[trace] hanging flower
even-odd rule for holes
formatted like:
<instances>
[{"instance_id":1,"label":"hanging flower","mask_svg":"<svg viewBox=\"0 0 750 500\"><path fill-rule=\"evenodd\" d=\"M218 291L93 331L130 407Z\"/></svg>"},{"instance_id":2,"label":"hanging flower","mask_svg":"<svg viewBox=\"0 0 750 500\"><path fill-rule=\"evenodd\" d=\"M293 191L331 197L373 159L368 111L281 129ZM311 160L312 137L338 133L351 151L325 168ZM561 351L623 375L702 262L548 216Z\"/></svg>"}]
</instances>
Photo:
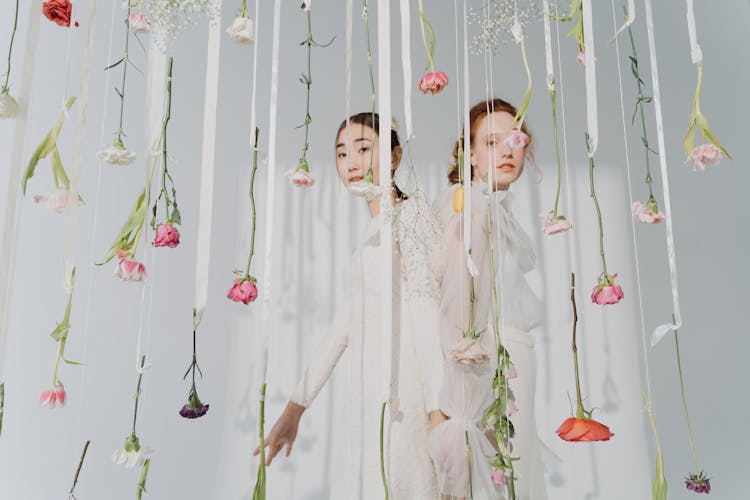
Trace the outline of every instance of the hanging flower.
<instances>
[{"instance_id":1,"label":"hanging flower","mask_svg":"<svg viewBox=\"0 0 750 500\"><path fill-rule=\"evenodd\" d=\"M171 220L169 220L164 224L159 224L156 229L154 241L151 243L155 247L166 247L173 248L179 245L180 239L180 233L173 225Z\"/></svg>"},{"instance_id":2,"label":"hanging flower","mask_svg":"<svg viewBox=\"0 0 750 500\"><path fill-rule=\"evenodd\" d=\"M569 11L567 16L553 16L557 21L564 22L572 21L575 19L571 28L565 36L573 36L577 43L579 51L577 58L578 64L584 64L584 55L585 48L583 24L583 9L582 0L571 0Z\"/></svg>"},{"instance_id":3,"label":"hanging flower","mask_svg":"<svg viewBox=\"0 0 750 500\"><path fill-rule=\"evenodd\" d=\"M241 302L247 305L248 304L256 300L258 293L256 285L256 279L250 275L248 278L241 278L235 279L232 286L227 293L227 298L236 302Z\"/></svg>"},{"instance_id":4,"label":"hanging flower","mask_svg":"<svg viewBox=\"0 0 750 500\"><path fill-rule=\"evenodd\" d=\"M201 403L200 399L198 399L197 394L192 390L187 404L183 405L179 412L182 417L189 419L199 418L205 415L208 411L210 405Z\"/></svg>"},{"instance_id":5,"label":"hanging flower","mask_svg":"<svg viewBox=\"0 0 750 500\"><path fill-rule=\"evenodd\" d=\"M130 255L121 251L118 255L119 259L120 259L114 270L114 276L124 281L133 281L137 282L144 281L147 276L146 268L143 264L132 259Z\"/></svg>"},{"instance_id":6,"label":"hanging flower","mask_svg":"<svg viewBox=\"0 0 750 500\"><path fill-rule=\"evenodd\" d=\"M444 87L448 85L448 77L444 72L440 71L433 72L431 71L425 74L420 80L418 86L419 90L425 94L436 94L442 91Z\"/></svg>"},{"instance_id":7,"label":"hanging flower","mask_svg":"<svg viewBox=\"0 0 750 500\"><path fill-rule=\"evenodd\" d=\"M148 8L151 24L153 40L162 50L166 50L176 39L181 32L192 29L203 15L208 18L209 23L220 22L220 0L148 0Z\"/></svg>"},{"instance_id":8,"label":"hanging flower","mask_svg":"<svg viewBox=\"0 0 750 500\"><path fill-rule=\"evenodd\" d=\"M551 235L567 231L572 227L569 221L562 215L555 216L553 211L551 211L547 214L539 214L539 216L542 220L542 230L547 235Z\"/></svg>"},{"instance_id":9,"label":"hanging flower","mask_svg":"<svg viewBox=\"0 0 750 500\"><path fill-rule=\"evenodd\" d=\"M577 63L582 66L586 65L585 64L585 51L580 51L577 56Z\"/></svg>"},{"instance_id":10,"label":"hanging flower","mask_svg":"<svg viewBox=\"0 0 750 500\"><path fill-rule=\"evenodd\" d=\"M47 196L36 195L33 199L35 203L46 202L46 208L57 213L63 213L70 203L70 193L68 189L59 189L55 189Z\"/></svg>"},{"instance_id":11,"label":"hanging flower","mask_svg":"<svg viewBox=\"0 0 750 500\"><path fill-rule=\"evenodd\" d=\"M42 392L39 399L40 406L47 407L51 409L64 406L66 401L66 392L62 384L58 379L51 389L47 389Z\"/></svg>"},{"instance_id":12,"label":"hanging flower","mask_svg":"<svg viewBox=\"0 0 750 500\"><path fill-rule=\"evenodd\" d=\"M304 165L301 161L297 167L286 172L286 175L289 181L293 186L300 187L311 187L315 182L315 178L312 173L311 174L305 160Z\"/></svg>"},{"instance_id":13,"label":"hanging flower","mask_svg":"<svg viewBox=\"0 0 750 500\"><path fill-rule=\"evenodd\" d=\"M692 164L694 171L703 171L708 166L714 166L718 165L723 157L733 159L724 146L720 143L711 130L707 120L700 110L700 102L703 74L703 66L701 61L697 65L698 76L696 88L693 101L693 106L686 135L684 141L684 151L687 158L686 162ZM701 134L702 142L699 146L695 147L695 140L696 128L698 128Z\"/></svg>"},{"instance_id":14,"label":"hanging flower","mask_svg":"<svg viewBox=\"0 0 750 500\"><path fill-rule=\"evenodd\" d=\"M599 282L596 287L592 290L591 299L593 303L600 305L617 304L624 296L623 292L620 286L614 283L617 273L610 275L602 274L599 278Z\"/></svg>"},{"instance_id":15,"label":"hanging flower","mask_svg":"<svg viewBox=\"0 0 750 500\"><path fill-rule=\"evenodd\" d=\"M241 44L253 44L255 41L255 28L253 20L248 17L236 17L226 31L235 42Z\"/></svg>"},{"instance_id":16,"label":"hanging flower","mask_svg":"<svg viewBox=\"0 0 750 500\"><path fill-rule=\"evenodd\" d=\"M493 467L490 477L492 482L497 486L506 486L508 482L507 481L505 470Z\"/></svg>"},{"instance_id":17,"label":"hanging flower","mask_svg":"<svg viewBox=\"0 0 750 500\"><path fill-rule=\"evenodd\" d=\"M73 6L69 0L48 0L42 4L42 11L45 17L51 21L54 22L60 26L70 27L70 24Z\"/></svg>"},{"instance_id":18,"label":"hanging flower","mask_svg":"<svg viewBox=\"0 0 750 500\"><path fill-rule=\"evenodd\" d=\"M96 153L98 159L112 165L129 165L135 160L136 154L125 147L121 139L117 138L110 146Z\"/></svg>"},{"instance_id":19,"label":"hanging flower","mask_svg":"<svg viewBox=\"0 0 750 500\"><path fill-rule=\"evenodd\" d=\"M685 479L685 483L688 490L693 491L697 493L710 493L711 486L710 485L710 478L706 477L705 473L701 470L700 472L696 473L692 473Z\"/></svg>"},{"instance_id":20,"label":"hanging flower","mask_svg":"<svg viewBox=\"0 0 750 500\"><path fill-rule=\"evenodd\" d=\"M112 461L118 465L124 465L124 467L128 469L141 466L147 461L146 455L152 454L153 449L141 445L138 438L135 434L131 434L126 439L123 448L115 450L112 455Z\"/></svg>"},{"instance_id":21,"label":"hanging flower","mask_svg":"<svg viewBox=\"0 0 750 500\"><path fill-rule=\"evenodd\" d=\"M420 80L418 86L419 90L425 94L436 94L442 91L444 87L448 85L448 77L444 72L435 70L434 62L435 38L433 27L427 19L424 12L423 5L423 0L419 0L419 15L421 32L424 46L428 61L427 66L429 70Z\"/></svg>"},{"instance_id":22,"label":"hanging flower","mask_svg":"<svg viewBox=\"0 0 750 500\"><path fill-rule=\"evenodd\" d=\"M690 153L686 161L692 165L694 171L705 171L708 166L718 166L725 155L723 151L713 143L697 145Z\"/></svg>"},{"instance_id":23,"label":"hanging flower","mask_svg":"<svg viewBox=\"0 0 750 500\"><path fill-rule=\"evenodd\" d=\"M9 94L9 90L4 87L0 93L0 118L12 118L16 116L18 109L18 104L16 100Z\"/></svg>"},{"instance_id":24,"label":"hanging flower","mask_svg":"<svg viewBox=\"0 0 750 500\"><path fill-rule=\"evenodd\" d=\"M652 197L646 204L637 201L632 204L632 213L634 217L642 223L647 224L655 224L661 222L665 217L664 213L660 211L656 202Z\"/></svg>"},{"instance_id":25,"label":"hanging flower","mask_svg":"<svg viewBox=\"0 0 750 500\"><path fill-rule=\"evenodd\" d=\"M530 141L529 136L517 128L513 128L506 137L503 142L507 146L513 149L521 149L527 146Z\"/></svg>"},{"instance_id":26,"label":"hanging flower","mask_svg":"<svg viewBox=\"0 0 750 500\"><path fill-rule=\"evenodd\" d=\"M137 33L141 34L150 32L151 28L151 22L148 17L144 14L140 12L134 12L129 14L128 20L128 24L130 29L133 33Z\"/></svg>"},{"instance_id":27,"label":"hanging flower","mask_svg":"<svg viewBox=\"0 0 750 500\"><path fill-rule=\"evenodd\" d=\"M448 352L448 359L464 365L477 365L489 362L490 356L481 342L479 338L462 338L459 342L450 348Z\"/></svg>"}]
</instances>

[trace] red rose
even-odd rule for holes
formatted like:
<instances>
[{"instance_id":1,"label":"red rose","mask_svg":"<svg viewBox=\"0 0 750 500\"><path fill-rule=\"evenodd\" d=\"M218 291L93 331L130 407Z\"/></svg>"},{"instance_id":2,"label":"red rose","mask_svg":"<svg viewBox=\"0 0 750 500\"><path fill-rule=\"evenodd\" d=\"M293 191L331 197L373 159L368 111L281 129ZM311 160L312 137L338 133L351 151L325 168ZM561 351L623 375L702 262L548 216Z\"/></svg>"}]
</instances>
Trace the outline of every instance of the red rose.
<instances>
[{"instance_id":1,"label":"red rose","mask_svg":"<svg viewBox=\"0 0 750 500\"><path fill-rule=\"evenodd\" d=\"M556 431L560 438L567 441L578 442L607 441L614 435L607 426L592 419L576 418L571 417L565 420Z\"/></svg>"},{"instance_id":2,"label":"red rose","mask_svg":"<svg viewBox=\"0 0 750 500\"><path fill-rule=\"evenodd\" d=\"M42 8L43 13L46 18L54 22L60 26L70 27L71 15L73 6L69 0L49 0L43 3Z\"/></svg>"}]
</instances>

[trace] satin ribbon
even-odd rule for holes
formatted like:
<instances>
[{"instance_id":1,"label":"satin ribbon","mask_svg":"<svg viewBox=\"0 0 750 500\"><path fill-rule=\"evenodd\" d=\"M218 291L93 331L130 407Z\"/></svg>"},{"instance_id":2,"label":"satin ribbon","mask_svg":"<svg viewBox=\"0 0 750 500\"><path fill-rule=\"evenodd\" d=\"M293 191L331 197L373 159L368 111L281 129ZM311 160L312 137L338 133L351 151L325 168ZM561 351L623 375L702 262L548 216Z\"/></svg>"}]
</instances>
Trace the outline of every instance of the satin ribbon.
<instances>
[{"instance_id":1,"label":"satin ribbon","mask_svg":"<svg viewBox=\"0 0 750 500\"><path fill-rule=\"evenodd\" d=\"M628 4L627 19L623 25L618 29L612 39L614 40L619 34L632 25L634 21L636 16L635 11L636 13L635 6L635 0L628 0Z\"/></svg>"},{"instance_id":2,"label":"satin ribbon","mask_svg":"<svg viewBox=\"0 0 750 500\"><path fill-rule=\"evenodd\" d=\"M679 302L678 285L671 205L663 121L657 63L651 0L645 0L645 9L652 79L653 97L657 129L658 146L666 227L666 236L667 252L670 274L670 282L673 306L674 322L657 326L652 333L651 342L652 348L670 331L679 329L682 325L682 321Z\"/></svg>"},{"instance_id":3,"label":"satin ribbon","mask_svg":"<svg viewBox=\"0 0 750 500\"><path fill-rule=\"evenodd\" d=\"M470 88L468 38L468 17L466 4L466 0L464 0L463 7L463 48L464 56L463 67L464 89L464 132L463 136L464 164L463 180L464 192L463 227L463 238L468 270L473 277L478 276L479 272L477 267L471 255L471 234L472 188L471 145L471 127L469 111L470 109Z\"/></svg>"},{"instance_id":4,"label":"satin ribbon","mask_svg":"<svg viewBox=\"0 0 750 500\"><path fill-rule=\"evenodd\" d=\"M552 55L550 18L551 16L548 0L543 0L543 19L544 25L545 47L546 79L547 90L552 93L555 89L554 69Z\"/></svg>"},{"instance_id":5,"label":"satin ribbon","mask_svg":"<svg viewBox=\"0 0 750 500\"><path fill-rule=\"evenodd\" d=\"M346 157L349 158L350 150L349 141L350 143L350 121L349 123L351 100L351 88L352 66L352 42L353 12L353 0L346 0L346 32L345 77L345 108L346 130ZM350 296L347 293L347 298Z\"/></svg>"},{"instance_id":6,"label":"satin ribbon","mask_svg":"<svg viewBox=\"0 0 750 500\"><path fill-rule=\"evenodd\" d=\"M216 133L218 89L220 50L222 29L218 22L209 26L205 93L204 102L204 118L201 172L199 215L197 235L197 250L195 284L195 301L193 321L193 328L197 331L207 304L212 220L214 176Z\"/></svg>"},{"instance_id":7,"label":"satin ribbon","mask_svg":"<svg viewBox=\"0 0 750 500\"><path fill-rule=\"evenodd\" d=\"M690 44L691 48L691 56L693 64L699 64L703 60L701 48L697 41L697 36L695 24L694 5L693 0L686 0L687 6L687 20Z\"/></svg>"},{"instance_id":8,"label":"satin ribbon","mask_svg":"<svg viewBox=\"0 0 750 500\"><path fill-rule=\"evenodd\" d=\"M587 126L590 148L589 157L593 157L597 149L598 143L598 118L597 103L596 80L596 62L594 40L592 2L591 0L582 0L585 55L585 73L586 89L587 111Z\"/></svg>"},{"instance_id":9,"label":"satin ribbon","mask_svg":"<svg viewBox=\"0 0 750 500\"><path fill-rule=\"evenodd\" d=\"M411 33L410 28L410 15L409 0L400 0L401 31L402 61L402 66L404 85L404 108L406 133L405 142L409 141L413 138L412 109L411 95L412 93L412 82L410 37Z\"/></svg>"},{"instance_id":10,"label":"satin ribbon","mask_svg":"<svg viewBox=\"0 0 750 500\"><path fill-rule=\"evenodd\" d=\"M250 125L250 145L253 151L257 149L257 144L255 144L255 130L257 126L256 102L257 88L256 84L257 80L258 54L259 36L258 36L260 24L259 13L259 8L260 0L256 0L255 17L255 41L253 51L252 91L251 92Z\"/></svg>"}]
</instances>

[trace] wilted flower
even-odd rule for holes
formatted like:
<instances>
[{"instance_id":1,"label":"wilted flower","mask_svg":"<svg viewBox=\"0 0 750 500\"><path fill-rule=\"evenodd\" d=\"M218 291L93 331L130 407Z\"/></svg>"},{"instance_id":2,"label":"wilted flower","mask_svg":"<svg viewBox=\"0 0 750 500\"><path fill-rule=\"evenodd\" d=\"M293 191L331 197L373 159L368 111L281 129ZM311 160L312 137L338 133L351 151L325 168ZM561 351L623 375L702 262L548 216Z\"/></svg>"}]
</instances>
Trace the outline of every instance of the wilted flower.
<instances>
[{"instance_id":1,"label":"wilted flower","mask_svg":"<svg viewBox=\"0 0 750 500\"><path fill-rule=\"evenodd\" d=\"M484 347L478 338L465 337L449 349L448 354L448 358L458 363L468 365L476 365L488 362L490 358L489 354Z\"/></svg>"},{"instance_id":2,"label":"wilted flower","mask_svg":"<svg viewBox=\"0 0 750 500\"><path fill-rule=\"evenodd\" d=\"M132 260L130 255L122 251L118 253L119 261L114 270L114 276L124 281L144 281L147 276L146 268L142 263Z\"/></svg>"},{"instance_id":3,"label":"wilted flower","mask_svg":"<svg viewBox=\"0 0 750 500\"><path fill-rule=\"evenodd\" d=\"M68 0L48 0L42 4L42 11L45 17L59 25L59 26L70 27L70 23L72 12L72 3Z\"/></svg>"},{"instance_id":4,"label":"wilted flower","mask_svg":"<svg viewBox=\"0 0 750 500\"><path fill-rule=\"evenodd\" d=\"M66 399L66 392L63 385L60 381L56 381L52 388L43 391L40 396L39 401L40 406L47 407L51 409L64 406Z\"/></svg>"},{"instance_id":5,"label":"wilted flower","mask_svg":"<svg viewBox=\"0 0 750 500\"><path fill-rule=\"evenodd\" d=\"M228 298L236 302L240 302L247 304L256 300L258 293L255 283L255 278L251 277L241 279L235 279L232 287L227 291L227 298Z\"/></svg>"},{"instance_id":6,"label":"wilted flower","mask_svg":"<svg viewBox=\"0 0 750 500\"><path fill-rule=\"evenodd\" d=\"M698 493L710 493L711 486L710 485L710 478L706 477L705 473L701 470L700 472L690 474L685 480L685 482L687 489Z\"/></svg>"},{"instance_id":7,"label":"wilted flower","mask_svg":"<svg viewBox=\"0 0 750 500\"><path fill-rule=\"evenodd\" d=\"M8 92L5 88L4 91L0 93L0 118L11 118L16 116L18 108L18 103Z\"/></svg>"},{"instance_id":8,"label":"wilted flower","mask_svg":"<svg viewBox=\"0 0 750 500\"><path fill-rule=\"evenodd\" d=\"M131 13L128 20L130 28L133 33L146 33L150 32L151 28L151 22L148 17L144 14L140 13Z\"/></svg>"},{"instance_id":9,"label":"wilted flower","mask_svg":"<svg viewBox=\"0 0 750 500\"><path fill-rule=\"evenodd\" d=\"M497 486L507 486L507 479L505 474L505 470L493 467L491 475L491 481Z\"/></svg>"},{"instance_id":10,"label":"wilted flower","mask_svg":"<svg viewBox=\"0 0 750 500\"><path fill-rule=\"evenodd\" d=\"M122 141L118 138L113 143L113 144L98 152L96 155L98 159L107 163L114 165L129 165L137 158L135 153L126 149Z\"/></svg>"},{"instance_id":11,"label":"wilted flower","mask_svg":"<svg viewBox=\"0 0 750 500\"><path fill-rule=\"evenodd\" d=\"M198 397L197 392L194 386L191 389L188 402L180 409L179 413L183 418L193 419L201 417L205 415L209 408L209 404L203 404Z\"/></svg>"},{"instance_id":12,"label":"wilted flower","mask_svg":"<svg viewBox=\"0 0 750 500\"><path fill-rule=\"evenodd\" d=\"M563 422L558 428L556 432L561 439L572 442L582 442L605 441L609 440L614 435L607 426L589 418L580 418L570 417Z\"/></svg>"},{"instance_id":13,"label":"wilted flower","mask_svg":"<svg viewBox=\"0 0 750 500\"><path fill-rule=\"evenodd\" d=\"M227 29L226 31L235 42L241 44L253 44L255 41L255 28L253 20L248 17L239 16L234 19L232 23Z\"/></svg>"},{"instance_id":14,"label":"wilted flower","mask_svg":"<svg viewBox=\"0 0 750 500\"><path fill-rule=\"evenodd\" d=\"M153 450L145 446L141 446L137 437L135 434L131 434L126 438L124 446L122 449L115 450L112 455L113 462L118 465L123 465L127 468L132 468L142 466L146 459L145 456L153 452Z\"/></svg>"},{"instance_id":15,"label":"wilted flower","mask_svg":"<svg viewBox=\"0 0 750 500\"><path fill-rule=\"evenodd\" d=\"M418 86L420 91L426 94L436 94L442 91L444 87L448 84L448 77L444 72L440 71L428 72L420 79Z\"/></svg>"},{"instance_id":16,"label":"wilted flower","mask_svg":"<svg viewBox=\"0 0 750 500\"><path fill-rule=\"evenodd\" d=\"M725 156L723 151L718 147L712 143L698 145L692 150L686 161L687 162L691 163L694 171L704 171L709 166L718 166L720 162Z\"/></svg>"},{"instance_id":17,"label":"wilted flower","mask_svg":"<svg viewBox=\"0 0 750 500\"><path fill-rule=\"evenodd\" d=\"M555 216L551 210L548 214L540 214L539 216L542 220L543 224L542 229L546 235L551 235L564 232L568 230L572 227L569 221L562 215Z\"/></svg>"},{"instance_id":18,"label":"wilted flower","mask_svg":"<svg viewBox=\"0 0 750 500\"><path fill-rule=\"evenodd\" d=\"M502 143L513 149L519 149L524 147L529 144L529 136L520 130L513 128L509 133Z\"/></svg>"},{"instance_id":19,"label":"wilted flower","mask_svg":"<svg viewBox=\"0 0 750 500\"><path fill-rule=\"evenodd\" d=\"M70 201L70 192L66 189L56 188L47 196L43 196L37 195L33 198L35 203L46 202L46 208L57 213L61 213L65 211Z\"/></svg>"},{"instance_id":20,"label":"wilted flower","mask_svg":"<svg viewBox=\"0 0 750 500\"><path fill-rule=\"evenodd\" d=\"M169 221L164 224L159 224L156 228L154 241L152 243L153 246L158 247L166 247L173 248L179 245L180 239L180 234L176 227L173 226L172 221Z\"/></svg>"},{"instance_id":21,"label":"wilted flower","mask_svg":"<svg viewBox=\"0 0 750 500\"><path fill-rule=\"evenodd\" d=\"M314 176L310 172L299 167L296 167L286 172L286 176L291 184L298 187L308 187L313 185L315 181Z\"/></svg>"}]
</instances>

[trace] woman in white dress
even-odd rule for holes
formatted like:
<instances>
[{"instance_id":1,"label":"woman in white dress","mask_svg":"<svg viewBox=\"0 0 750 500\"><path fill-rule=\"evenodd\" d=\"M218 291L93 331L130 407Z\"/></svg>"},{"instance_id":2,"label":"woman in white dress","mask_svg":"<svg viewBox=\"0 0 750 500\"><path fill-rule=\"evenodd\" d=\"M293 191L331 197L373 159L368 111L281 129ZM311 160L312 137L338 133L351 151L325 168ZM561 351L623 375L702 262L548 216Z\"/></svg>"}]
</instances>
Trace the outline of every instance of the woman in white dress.
<instances>
[{"instance_id":1,"label":"woman in white dress","mask_svg":"<svg viewBox=\"0 0 750 500\"><path fill-rule=\"evenodd\" d=\"M444 387L441 392L441 407L450 419L433 430L430 437L430 450L438 470L439 492L449 498L543 500L547 498L541 452L536 426L534 403L536 373L535 338L530 332L539 322L541 305L523 276L535 266L535 254L530 240L513 215L510 185L521 176L530 139L524 126L519 130L513 130L516 109L504 100L495 99L475 105L470 111L470 139L471 193L460 191L458 142L454 151L455 162L449 173L450 187L436 198L435 210L445 230L446 249L441 292L441 339L447 356ZM470 253L464 243L464 210L470 208ZM507 401L497 401L507 387ZM464 208L461 194L472 200ZM503 360L498 373L498 359Z\"/></svg>"},{"instance_id":2,"label":"woman in white dress","mask_svg":"<svg viewBox=\"0 0 750 500\"><path fill-rule=\"evenodd\" d=\"M336 434L331 496L334 500L384 499L380 454L380 424L386 375L382 315L383 302L388 296L382 289L383 261L379 245L380 230L378 114L362 113L350 117L348 135L346 120L339 128L336 138L336 164L339 177L347 188L360 196L375 191L375 196L366 197L371 217L362 242L348 262L348 292L345 301L338 308L330 331L312 357L310 364L281 415L267 437L268 465L285 445L287 457L295 440L301 416L307 410L346 349L350 356L341 422ZM384 460L390 498L397 500L431 500L437 498L435 470L426 448L430 428L445 420L438 405L444 362L438 331L442 231L427 202L419 192L408 199L394 185L391 211L394 244L392 305L393 317L391 360L391 396L384 419ZM394 171L400 163L401 153L397 133L391 131L391 167ZM372 185L366 176L372 165Z\"/></svg>"}]
</instances>

